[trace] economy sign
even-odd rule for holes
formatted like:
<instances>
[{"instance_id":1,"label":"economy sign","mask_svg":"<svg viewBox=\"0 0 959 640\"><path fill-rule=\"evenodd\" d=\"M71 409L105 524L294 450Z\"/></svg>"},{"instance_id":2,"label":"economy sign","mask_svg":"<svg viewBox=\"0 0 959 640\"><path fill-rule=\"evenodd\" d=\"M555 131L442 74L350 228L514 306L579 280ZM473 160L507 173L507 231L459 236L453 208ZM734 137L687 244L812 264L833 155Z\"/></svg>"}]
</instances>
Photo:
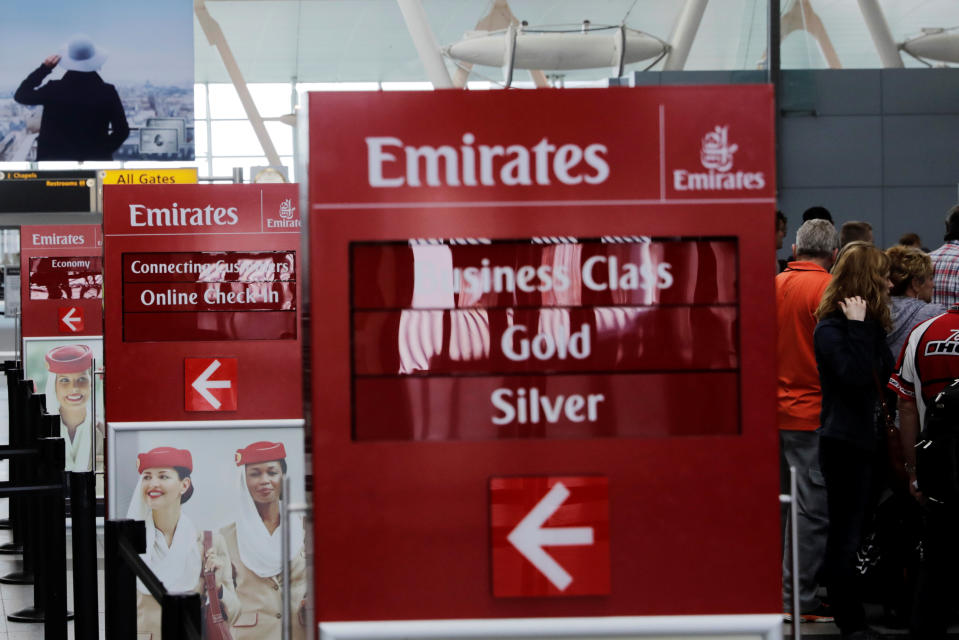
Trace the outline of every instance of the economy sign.
<instances>
[{"instance_id":1,"label":"economy sign","mask_svg":"<svg viewBox=\"0 0 959 640\"><path fill-rule=\"evenodd\" d=\"M772 91L766 86L597 90L310 95L310 226L312 326L312 403L323 412L313 423L315 534L317 619L323 624L339 621L734 614L780 611L777 438L768 428L774 417L772 294L774 183ZM438 114L425 124L419 114Z\"/></svg>"}]
</instances>

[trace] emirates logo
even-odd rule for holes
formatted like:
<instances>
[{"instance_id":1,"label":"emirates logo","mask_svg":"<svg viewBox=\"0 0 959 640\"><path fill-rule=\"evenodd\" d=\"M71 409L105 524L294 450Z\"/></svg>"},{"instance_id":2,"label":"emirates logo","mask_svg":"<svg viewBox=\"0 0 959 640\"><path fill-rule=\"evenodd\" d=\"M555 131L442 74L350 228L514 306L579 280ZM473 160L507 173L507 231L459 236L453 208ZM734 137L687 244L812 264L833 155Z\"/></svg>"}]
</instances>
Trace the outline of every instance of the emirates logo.
<instances>
[{"instance_id":1,"label":"emirates logo","mask_svg":"<svg viewBox=\"0 0 959 640\"><path fill-rule=\"evenodd\" d=\"M279 210L279 215L281 219L286 220L290 220L293 218L295 211L295 207L292 202L292 199L285 199L281 204Z\"/></svg>"},{"instance_id":2,"label":"emirates logo","mask_svg":"<svg viewBox=\"0 0 959 640\"><path fill-rule=\"evenodd\" d=\"M730 145L728 141L728 126L716 126L714 130L708 133L703 137L700 155L702 164L704 168L721 172L729 171L733 166L733 155L738 149L738 145L734 144Z\"/></svg>"}]
</instances>

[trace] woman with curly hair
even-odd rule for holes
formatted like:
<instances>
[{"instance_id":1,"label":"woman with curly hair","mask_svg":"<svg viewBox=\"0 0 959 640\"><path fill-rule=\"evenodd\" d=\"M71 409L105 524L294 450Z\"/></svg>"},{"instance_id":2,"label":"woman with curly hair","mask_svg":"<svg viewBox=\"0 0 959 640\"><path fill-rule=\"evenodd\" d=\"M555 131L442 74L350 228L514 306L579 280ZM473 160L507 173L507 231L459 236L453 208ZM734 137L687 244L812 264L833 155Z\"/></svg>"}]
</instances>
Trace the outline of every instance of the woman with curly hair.
<instances>
[{"instance_id":1,"label":"woman with curly hair","mask_svg":"<svg viewBox=\"0 0 959 640\"><path fill-rule=\"evenodd\" d=\"M832 272L833 278L824 293L816 314L819 321L814 332L814 344L822 391L820 438L820 464L826 485L829 526L824 570L832 609L843 638L875 638L866 624L862 596L856 569L856 554L870 507L879 429L879 396L893 368L893 358L886 342L886 331L890 328L889 291L891 287L889 257L870 243L852 242L844 247Z\"/></svg>"},{"instance_id":2,"label":"woman with curly hair","mask_svg":"<svg viewBox=\"0 0 959 640\"><path fill-rule=\"evenodd\" d=\"M946 312L946 308L940 304L932 303L934 266L929 255L917 248L896 245L885 251L891 262L890 276L893 286L891 293L891 328L887 336L887 342L893 355L898 357L911 330L920 323Z\"/></svg>"}]
</instances>

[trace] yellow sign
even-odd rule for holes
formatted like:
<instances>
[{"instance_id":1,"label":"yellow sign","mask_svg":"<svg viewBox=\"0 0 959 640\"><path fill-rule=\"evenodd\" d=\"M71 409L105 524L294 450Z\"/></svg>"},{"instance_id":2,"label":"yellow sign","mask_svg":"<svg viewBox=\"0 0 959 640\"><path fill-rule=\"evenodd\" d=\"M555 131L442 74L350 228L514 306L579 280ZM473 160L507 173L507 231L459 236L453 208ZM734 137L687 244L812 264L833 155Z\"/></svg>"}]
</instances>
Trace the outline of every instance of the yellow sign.
<instances>
[{"instance_id":1,"label":"yellow sign","mask_svg":"<svg viewBox=\"0 0 959 640\"><path fill-rule=\"evenodd\" d=\"M196 184L198 180L198 168L181 168L177 169L128 169L106 170L99 171L103 185L126 185L130 184L147 185L178 184Z\"/></svg>"}]
</instances>

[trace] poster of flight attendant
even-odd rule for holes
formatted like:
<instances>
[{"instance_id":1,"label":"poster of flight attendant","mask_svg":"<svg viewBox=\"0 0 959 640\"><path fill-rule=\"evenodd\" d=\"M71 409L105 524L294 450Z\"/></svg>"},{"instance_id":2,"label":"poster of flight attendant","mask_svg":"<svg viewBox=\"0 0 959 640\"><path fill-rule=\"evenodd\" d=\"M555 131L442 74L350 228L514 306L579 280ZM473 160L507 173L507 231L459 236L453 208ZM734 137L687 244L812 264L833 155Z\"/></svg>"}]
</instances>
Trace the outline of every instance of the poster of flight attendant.
<instances>
[{"instance_id":1,"label":"poster of flight attendant","mask_svg":"<svg viewBox=\"0 0 959 640\"><path fill-rule=\"evenodd\" d=\"M4 13L0 28L0 118L0 162L145 160L191 161L194 157L194 68L193 2L189 0L85 0L32 0Z\"/></svg>"},{"instance_id":2,"label":"poster of flight attendant","mask_svg":"<svg viewBox=\"0 0 959 640\"><path fill-rule=\"evenodd\" d=\"M104 417L101 370L103 366L102 338L92 337L65 339L28 337L23 339L24 377L34 381L35 390L45 395L47 413L60 414L60 435L65 441L65 470L70 471L90 471L94 463L99 471L103 468Z\"/></svg>"},{"instance_id":3,"label":"poster of flight attendant","mask_svg":"<svg viewBox=\"0 0 959 640\"><path fill-rule=\"evenodd\" d=\"M226 428L204 422L164 424L160 423L109 423L109 516L145 521L148 551L141 556L169 590L196 591L219 608L233 640L263 640L281 637L283 610L281 501L300 504L305 500L303 427L262 425ZM292 638L306 638L306 559L304 523L301 514L290 514L290 582ZM160 607L142 584L137 587L138 636L158 638L160 633ZM291 477L291 496L283 496L283 477Z\"/></svg>"}]
</instances>

